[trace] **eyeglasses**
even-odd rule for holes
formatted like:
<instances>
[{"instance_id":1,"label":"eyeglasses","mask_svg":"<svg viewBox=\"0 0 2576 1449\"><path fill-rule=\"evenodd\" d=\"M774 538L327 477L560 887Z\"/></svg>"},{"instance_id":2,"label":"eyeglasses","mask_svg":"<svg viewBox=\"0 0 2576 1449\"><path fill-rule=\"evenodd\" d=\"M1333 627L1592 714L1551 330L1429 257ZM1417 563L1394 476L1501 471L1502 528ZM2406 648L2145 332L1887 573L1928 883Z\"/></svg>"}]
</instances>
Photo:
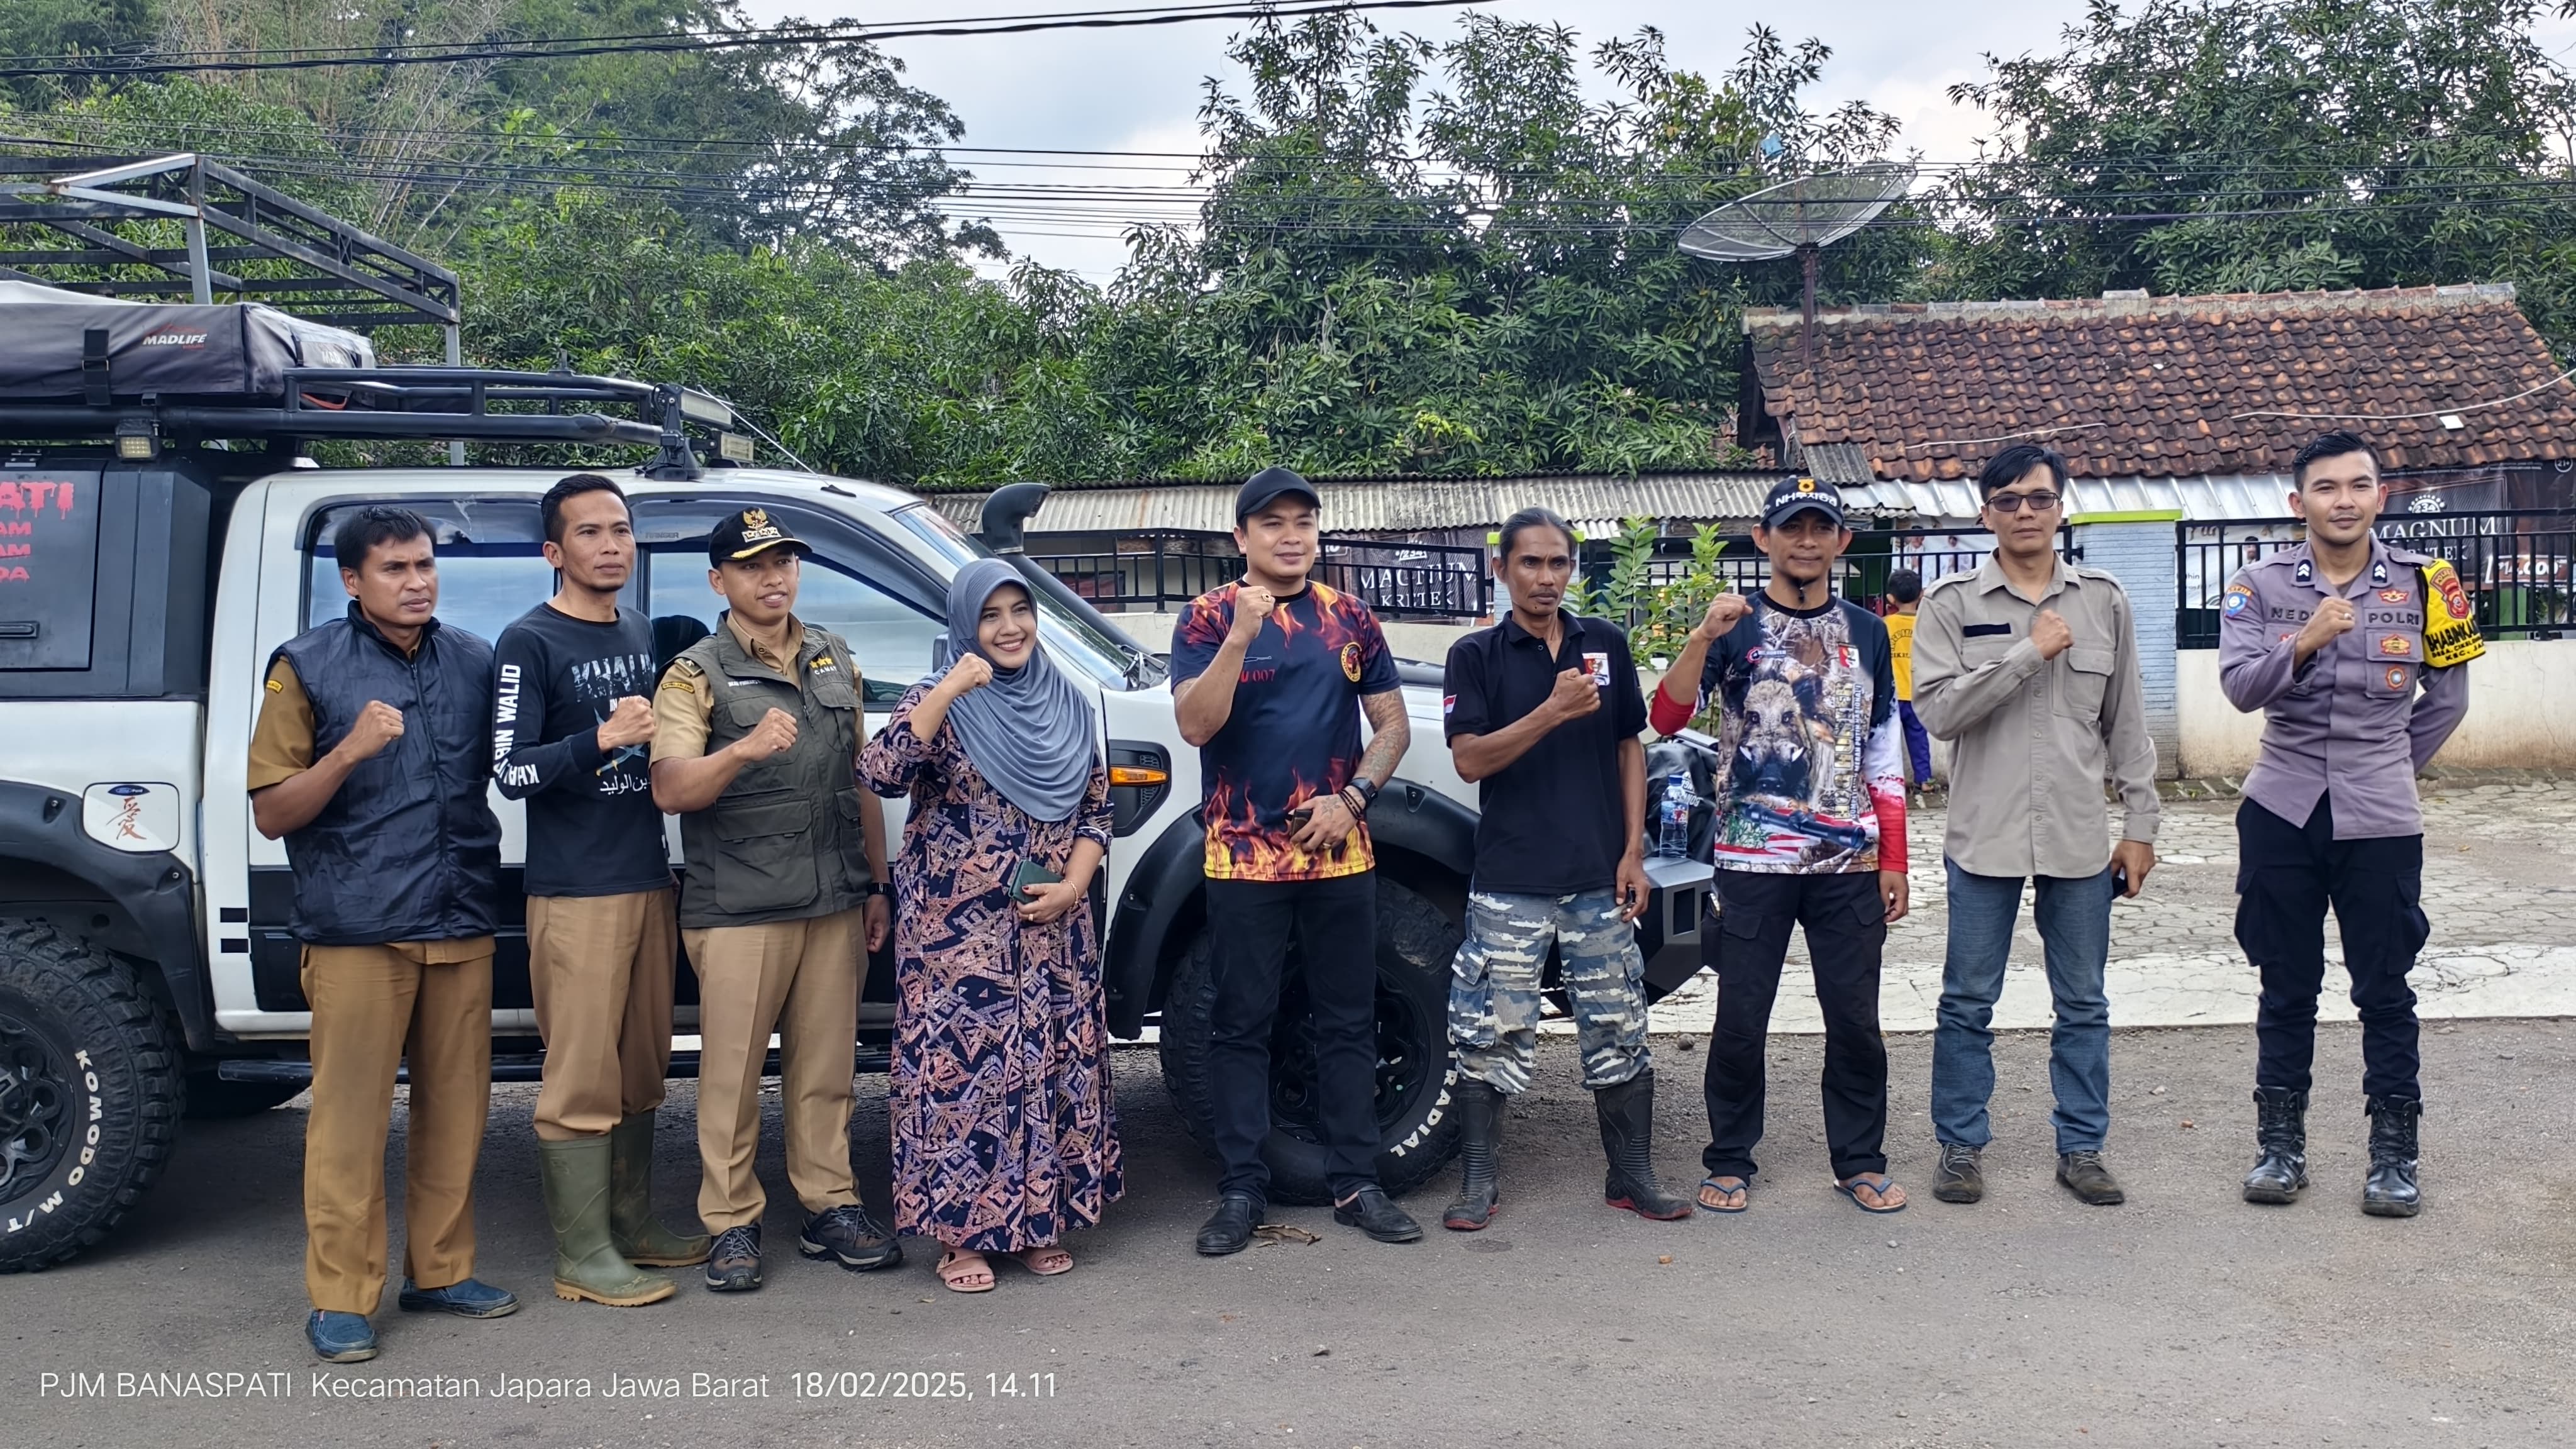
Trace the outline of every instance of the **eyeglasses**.
<instances>
[{"instance_id":1,"label":"eyeglasses","mask_svg":"<svg viewBox=\"0 0 2576 1449\"><path fill-rule=\"evenodd\" d=\"M2055 509L2061 501L2061 496L2054 492L2041 491L2021 494L1999 494L1988 496L1985 505L2000 513L2010 514L2022 511L2046 512Z\"/></svg>"}]
</instances>

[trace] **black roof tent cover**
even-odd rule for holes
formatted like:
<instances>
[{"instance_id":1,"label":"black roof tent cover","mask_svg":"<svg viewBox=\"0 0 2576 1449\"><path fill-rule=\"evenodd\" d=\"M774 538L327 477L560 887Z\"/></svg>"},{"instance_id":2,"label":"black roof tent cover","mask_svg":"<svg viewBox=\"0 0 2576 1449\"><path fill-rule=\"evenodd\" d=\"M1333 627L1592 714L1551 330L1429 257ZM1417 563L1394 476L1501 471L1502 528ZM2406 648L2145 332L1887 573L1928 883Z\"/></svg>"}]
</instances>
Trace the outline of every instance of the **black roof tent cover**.
<instances>
[{"instance_id":1,"label":"black roof tent cover","mask_svg":"<svg viewBox=\"0 0 2576 1449\"><path fill-rule=\"evenodd\" d=\"M356 333L300 319L263 304L196 305L99 298L21 282L0 280L0 397L128 402L146 397L283 401L289 367L371 368L376 363L372 345Z\"/></svg>"}]
</instances>

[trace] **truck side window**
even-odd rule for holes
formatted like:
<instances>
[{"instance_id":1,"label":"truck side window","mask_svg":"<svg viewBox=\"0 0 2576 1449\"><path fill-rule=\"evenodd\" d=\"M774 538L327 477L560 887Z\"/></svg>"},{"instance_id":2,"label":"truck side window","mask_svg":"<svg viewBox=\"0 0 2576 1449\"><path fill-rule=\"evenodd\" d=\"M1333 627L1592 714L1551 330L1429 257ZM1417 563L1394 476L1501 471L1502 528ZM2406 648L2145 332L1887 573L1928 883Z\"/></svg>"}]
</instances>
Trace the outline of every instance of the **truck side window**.
<instances>
[{"instance_id":1,"label":"truck side window","mask_svg":"<svg viewBox=\"0 0 2576 1449\"><path fill-rule=\"evenodd\" d=\"M435 539L439 581L438 618L492 642L503 628L552 594L557 580L540 552L543 538L535 499L389 499L420 514L430 523ZM309 573L305 614L306 628L345 614L349 602L331 546L332 533L359 503L325 507L308 524Z\"/></svg>"},{"instance_id":2,"label":"truck side window","mask_svg":"<svg viewBox=\"0 0 2576 1449\"><path fill-rule=\"evenodd\" d=\"M933 641L944 631L944 622L921 604L875 582L863 572L851 548L834 546L839 525L798 510L787 522L813 549L802 567L796 616L846 639L864 678L866 705L887 708L929 672ZM714 629L725 602L708 584L705 537L712 520L727 509L722 502L639 500L637 525L646 555L647 611L652 618L657 650L666 660Z\"/></svg>"}]
</instances>

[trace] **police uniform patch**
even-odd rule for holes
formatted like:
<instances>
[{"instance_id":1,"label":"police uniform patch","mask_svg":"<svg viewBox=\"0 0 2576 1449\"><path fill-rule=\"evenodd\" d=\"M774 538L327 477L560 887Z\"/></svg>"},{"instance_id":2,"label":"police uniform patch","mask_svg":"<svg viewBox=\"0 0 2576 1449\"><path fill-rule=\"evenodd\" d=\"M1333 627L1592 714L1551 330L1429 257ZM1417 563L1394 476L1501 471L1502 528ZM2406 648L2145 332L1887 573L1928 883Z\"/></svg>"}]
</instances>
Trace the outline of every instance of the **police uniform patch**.
<instances>
[{"instance_id":1,"label":"police uniform patch","mask_svg":"<svg viewBox=\"0 0 2576 1449\"><path fill-rule=\"evenodd\" d=\"M2377 652L2387 657L2412 658L2414 651L2414 642L2411 636L2400 634L2391 634L2382 637L2378 643Z\"/></svg>"},{"instance_id":2,"label":"police uniform patch","mask_svg":"<svg viewBox=\"0 0 2576 1449\"><path fill-rule=\"evenodd\" d=\"M2408 591L2401 589L2384 589L2379 591L2378 596L2382 602L2397 604L2408 602L2412 596Z\"/></svg>"},{"instance_id":3,"label":"police uniform patch","mask_svg":"<svg viewBox=\"0 0 2576 1449\"><path fill-rule=\"evenodd\" d=\"M266 689L272 693L283 693L283 682L275 678L266 680Z\"/></svg>"},{"instance_id":4,"label":"police uniform patch","mask_svg":"<svg viewBox=\"0 0 2576 1449\"><path fill-rule=\"evenodd\" d=\"M2253 591L2245 584L2236 584L2227 590L2222 602L2222 610L2225 615L2232 617L2241 613L2253 600Z\"/></svg>"},{"instance_id":5,"label":"police uniform patch","mask_svg":"<svg viewBox=\"0 0 2576 1449\"><path fill-rule=\"evenodd\" d=\"M684 657L673 660L660 685L662 689L693 693L697 692L693 681L703 677L703 668L694 660Z\"/></svg>"},{"instance_id":6,"label":"police uniform patch","mask_svg":"<svg viewBox=\"0 0 2576 1449\"><path fill-rule=\"evenodd\" d=\"M2436 560L2420 568L2426 603L2425 662L2433 668L2450 668L2482 656L2485 647L2476 627L2473 606L2450 563Z\"/></svg>"},{"instance_id":7,"label":"police uniform patch","mask_svg":"<svg viewBox=\"0 0 2576 1449\"><path fill-rule=\"evenodd\" d=\"M2408 680L2406 668L2400 664L2387 667L2384 677L2385 686L2391 690L2399 690L2406 687Z\"/></svg>"},{"instance_id":8,"label":"police uniform patch","mask_svg":"<svg viewBox=\"0 0 2576 1449\"><path fill-rule=\"evenodd\" d=\"M2314 576L2313 561L2302 559L2294 568L2294 582L2303 585L2312 584Z\"/></svg>"}]
</instances>

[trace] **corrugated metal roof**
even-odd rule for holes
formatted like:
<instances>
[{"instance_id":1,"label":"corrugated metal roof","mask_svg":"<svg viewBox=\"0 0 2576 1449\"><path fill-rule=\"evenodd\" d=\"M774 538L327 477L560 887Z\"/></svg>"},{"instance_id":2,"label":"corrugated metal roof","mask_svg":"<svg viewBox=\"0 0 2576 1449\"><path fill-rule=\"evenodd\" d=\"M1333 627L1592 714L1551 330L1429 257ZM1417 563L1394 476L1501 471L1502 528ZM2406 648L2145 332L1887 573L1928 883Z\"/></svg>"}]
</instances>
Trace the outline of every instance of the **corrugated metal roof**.
<instances>
[{"instance_id":1,"label":"corrugated metal roof","mask_svg":"<svg viewBox=\"0 0 2576 1449\"><path fill-rule=\"evenodd\" d=\"M2088 514L2178 509L2188 521L2272 520L2287 513L2285 498L2293 489L2286 473L2169 478L2073 479L2071 521L2081 523ZM1974 523L1981 509L1974 480L1942 480L1932 482L1886 481L1845 487L1845 497L1882 511L1912 513L1928 522Z\"/></svg>"},{"instance_id":2,"label":"corrugated metal roof","mask_svg":"<svg viewBox=\"0 0 2576 1449\"><path fill-rule=\"evenodd\" d=\"M1617 519L1633 516L1684 520L1753 518L1777 472L1704 472L1642 475L1542 475L1504 478L1320 481L1325 525L1334 532L1388 533L1491 527L1524 506L1549 506L1588 533L1614 532ZM1136 486L1067 488L1051 493L1029 526L1031 533L1113 533L1155 529L1230 531L1237 484L1158 483ZM933 494L933 505L968 529L975 528L986 493Z\"/></svg>"}]
</instances>

